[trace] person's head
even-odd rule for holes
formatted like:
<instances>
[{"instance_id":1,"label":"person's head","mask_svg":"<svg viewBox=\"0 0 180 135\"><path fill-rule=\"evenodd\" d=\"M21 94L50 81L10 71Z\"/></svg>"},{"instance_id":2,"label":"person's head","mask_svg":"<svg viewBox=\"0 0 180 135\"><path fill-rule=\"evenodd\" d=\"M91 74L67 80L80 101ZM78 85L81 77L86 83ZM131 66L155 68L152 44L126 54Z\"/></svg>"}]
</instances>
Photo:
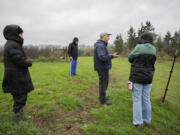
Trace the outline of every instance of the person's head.
<instances>
[{"instance_id":1,"label":"person's head","mask_svg":"<svg viewBox=\"0 0 180 135\"><path fill-rule=\"evenodd\" d=\"M110 38L110 35L112 35L106 32L104 32L100 34L100 40L102 40L107 43L108 43L108 42Z\"/></svg>"},{"instance_id":2,"label":"person's head","mask_svg":"<svg viewBox=\"0 0 180 135\"><path fill-rule=\"evenodd\" d=\"M74 44L78 45L79 41L80 40L76 37L74 37L73 42Z\"/></svg>"},{"instance_id":3,"label":"person's head","mask_svg":"<svg viewBox=\"0 0 180 135\"><path fill-rule=\"evenodd\" d=\"M3 33L3 34L6 40L15 40L21 42L23 42L23 30L20 26L16 25L8 25L4 28Z\"/></svg>"},{"instance_id":4,"label":"person's head","mask_svg":"<svg viewBox=\"0 0 180 135\"><path fill-rule=\"evenodd\" d=\"M139 44L143 44L148 43L153 44L153 34L150 32L146 32L142 34L139 38L138 42Z\"/></svg>"},{"instance_id":5,"label":"person's head","mask_svg":"<svg viewBox=\"0 0 180 135\"><path fill-rule=\"evenodd\" d=\"M7 39L8 40L9 39L17 37L23 38L23 30L20 26L16 25L7 25L4 29L3 34L6 40Z\"/></svg>"}]
</instances>

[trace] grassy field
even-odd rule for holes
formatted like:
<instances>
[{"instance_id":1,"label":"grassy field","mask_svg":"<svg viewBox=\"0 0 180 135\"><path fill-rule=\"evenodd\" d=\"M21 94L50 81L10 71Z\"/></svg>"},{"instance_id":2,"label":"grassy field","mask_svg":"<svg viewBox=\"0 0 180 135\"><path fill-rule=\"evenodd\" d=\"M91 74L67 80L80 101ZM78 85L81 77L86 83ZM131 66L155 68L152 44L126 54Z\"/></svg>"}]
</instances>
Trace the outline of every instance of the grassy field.
<instances>
[{"instance_id":1,"label":"grassy field","mask_svg":"<svg viewBox=\"0 0 180 135\"><path fill-rule=\"evenodd\" d=\"M145 127L142 131L138 131L132 124L132 95L130 91L128 91L126 87L129 75L130 65L126 58L113 59L113 67L110 72L110 82L108 90L108 96L113 103L113 106L104 106L99 104L98 99L98 78L97 74L93 69L93 61L92 57L80 57L78 63L77 77L69 77L69 63L67 62L46 63L38 62L34 62L32 68L30 68L31 75L35 88L36 89L29 94L27 104L25 108L25 113L31 115L34 119L27 121L23 121L17 126L12 124L12 106L13 102L10 94L4 94L0 87L0 135L179 135L180 133L180 63L176 63L175 66L166 101L163 105L161 101L167 81L172 62L164 61L156 62L156 70L153 83L153 87L151 92L152 112L152 121L151 125ZM1 86L3 75L3 64L0 62L0 84Z\"/></svg>"}]
</instances>

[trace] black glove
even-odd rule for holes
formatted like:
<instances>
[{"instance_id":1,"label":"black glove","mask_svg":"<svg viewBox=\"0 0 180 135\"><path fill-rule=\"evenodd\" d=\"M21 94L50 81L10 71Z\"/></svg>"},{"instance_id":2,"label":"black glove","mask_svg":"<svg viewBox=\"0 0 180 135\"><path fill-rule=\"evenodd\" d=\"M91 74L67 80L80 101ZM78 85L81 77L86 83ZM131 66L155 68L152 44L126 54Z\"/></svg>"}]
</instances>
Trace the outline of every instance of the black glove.
<instances>
[{"instance_id":1,"label":"black glove","mask_svg":"<svg viewBox=\"0 0 180 135\"><path fill-rule=\"evenodd\" d=\"M30 60L26 60L28 68L29 67L33 66L32 65L32 61Z\"/></svg>"}]
</instances>

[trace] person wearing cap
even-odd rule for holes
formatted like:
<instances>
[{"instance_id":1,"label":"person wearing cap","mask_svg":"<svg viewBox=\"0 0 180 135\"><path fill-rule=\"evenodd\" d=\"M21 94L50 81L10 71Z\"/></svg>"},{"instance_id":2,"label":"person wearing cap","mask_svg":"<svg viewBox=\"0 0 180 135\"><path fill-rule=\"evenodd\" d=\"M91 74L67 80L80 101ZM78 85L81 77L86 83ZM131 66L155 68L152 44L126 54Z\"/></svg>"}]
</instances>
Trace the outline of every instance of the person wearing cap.
<instances>
[{"instance_id":1,"label":"person wearing cap","mask_svg":"<svg viewBox=\"0 0 180 135\"><path fill-rule=\"evenodd\" d=\"M152 82L155 69L154 66L156 59L156 49L153 45L153 34L149 32L144 32L140 37L138 43L133 51L129 54L128 59L131 64L131 70L129 79L132 83L132 87L133 107L133 123L137 128L142 129L143 127L143 123L151 123L151 110L150 93L152 86Z\"/></svg>"},{"instance_id":2,"label":"person wearing cap","mask_svg":"<svg viewBox=\"0 0 180 135\"><path fill-rule=\"evenodd\" d=\"M7 25L4 29L3 33L5 38L8 41L5 43L4 50L4 64L5 68L3 81L2 84L3 91L6 93L11 93L13 97L14 102L13 109L13 121L16 125L17 124L21 121L19 120L30 118L29 116L24 116L23 109L23 108L26 104L27 96L28 93L34 89L28 69L28 68L32 66L32 61L28 60L27 59L26 55L23 48L23 31L21 27L17 25Z\"/></svg>"},{"instance_id":3,"label":"person wearing cap","mask_svg":"<svg viewBox=\"0 0 180 135\"><path fill-rule=\"evenodd\" d=\"M79 39L76 37L74 37L73 42L69 44L68 50L68 54L70 59L70 76L75 76L76 74L77 61L78 57L78 45Z\"/></svg>"},{"instance_id":4,"label":"person wearing cap","mask_svg":"<svg viewBox=\"0 0 180 135\"><path fill-rule=\"evenodd\" d=\"M101 104L111 105L112 104L108 99L106 96L106 91L108 87L109 77L109 68L110 70L112 66L111 61L112 58L117 58L120 56L116 54L118 53L110 54L109 53L107 47L109 39L111 34L107 33L108 32L104 32L100 34L100 38L94 45L94 70L97 71L99 78L99 99Z\"/></svg>"}]
</instances>

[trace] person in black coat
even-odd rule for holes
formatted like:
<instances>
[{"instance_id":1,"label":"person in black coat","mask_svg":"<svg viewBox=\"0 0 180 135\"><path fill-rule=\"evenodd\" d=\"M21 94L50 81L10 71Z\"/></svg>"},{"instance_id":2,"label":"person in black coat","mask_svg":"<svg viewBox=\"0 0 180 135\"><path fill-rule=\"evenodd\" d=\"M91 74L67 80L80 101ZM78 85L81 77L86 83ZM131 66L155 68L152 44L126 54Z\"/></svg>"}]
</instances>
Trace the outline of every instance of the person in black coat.
<instances>
[{"instance_id":1,"label":"person in black coat","mask_svg":"<svg viewBox=\"0 0 180 135\"><path fill-rule=\"evenodd\" d=\"M112 66L111 61L112 58L117 58L120 56L116 54L118 53L110 54L109 53L107 47L109 39L111 34L106 33L108 32L104 32L100 34L100 40L97 41L94 46L94 70L98 72L99 80L99 99L101 104L111 105L112 103L108 101L107 97L106 96L106 91L108 87L109 77L109 68L110 70Z\"/></svg>"},{"instance_id":2,"label":"person in black coat","mask_svg":"<svg viewBox=\"0 0 180 135\"><path fill-rule=\"evenodd\" d=\"M76 75L77 60L78 58L78 44L79 40L76 36L73 40L73 42L69 44L68 50L68 54L70 59L70 76L72 76Z\"/></svg>"},{"instance_id":3,"label":"person in black coat","mask_svg":"<svg viewBox=\"0 0 180 135\"><path fill-rule=\"evenodd\" d=\"M138 44L136 46L133 51L129 54L128 59L131 64L131 69L129 79L132 83L132 87L133 107L133 123L138 129L142 129L143 128L143 124L146 123L150 124L151 122L151 107L150 94L152 87L152 83L155 70L156 54L156 49L153 44L153 34L149 32L144 32L139 38Z\"/></svg>"},{"instance_id":4,"label":"person in black coat","mask_svg":"<svg viewBox=\"0 0 180 135\"><path fill-rule=\"evenodd\" d=\"M26 104L27 96L28 93L34 89L28 68L32 66L32 61L28 60L27 59L26 55L23 48L23 31L21 27L17 25L7 25L4 29L3 33L5 38L8 41L5 43L4 50L4 64L5 68L3 81L2 86L4 93L11 93L13 97L14 102L13 109L13 121L18 124L20 120L24 118L28 118L29 117L25 117L23 112L23 108Z\"/></svg>"}]
</instances>

